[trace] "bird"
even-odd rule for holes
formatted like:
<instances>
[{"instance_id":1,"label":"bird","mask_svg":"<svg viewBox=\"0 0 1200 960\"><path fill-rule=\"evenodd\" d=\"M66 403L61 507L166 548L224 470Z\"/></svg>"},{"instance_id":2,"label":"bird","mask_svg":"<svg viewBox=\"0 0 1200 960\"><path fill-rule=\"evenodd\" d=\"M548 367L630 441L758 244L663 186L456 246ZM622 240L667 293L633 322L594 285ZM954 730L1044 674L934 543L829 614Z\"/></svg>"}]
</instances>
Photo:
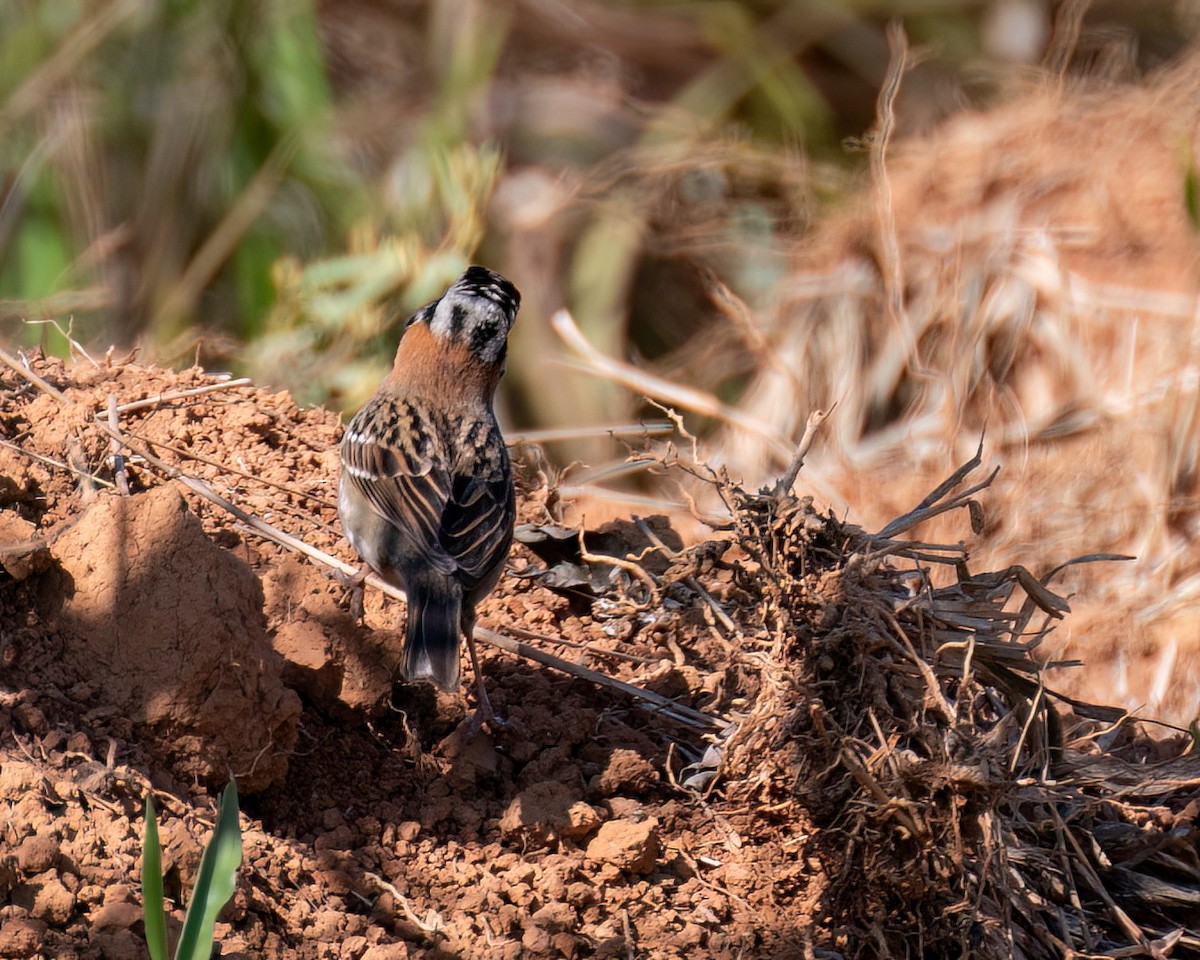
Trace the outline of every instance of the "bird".
<instances>
[{"instance_id":1,"label":"bird","mask_svg":"<svg viewBox=\"0 0 1200 960\"><path fill-rule=\"evenodd\" d=\"M460 689L460 635L466 639L480 699L476 723L497 721L479 669L473 638L477 605L498 584L513 537L516 507L510 459L492 404L505 367L508 336L520 307L520 292L506 277L481 266L471 266L440 297L417 311L405 324L389 375L349 422L340 445L339 516L348 541L370 569L407 595L407 618L401 668L407 681L427 681L450 693Z\"/></svg>"}]
</instances>

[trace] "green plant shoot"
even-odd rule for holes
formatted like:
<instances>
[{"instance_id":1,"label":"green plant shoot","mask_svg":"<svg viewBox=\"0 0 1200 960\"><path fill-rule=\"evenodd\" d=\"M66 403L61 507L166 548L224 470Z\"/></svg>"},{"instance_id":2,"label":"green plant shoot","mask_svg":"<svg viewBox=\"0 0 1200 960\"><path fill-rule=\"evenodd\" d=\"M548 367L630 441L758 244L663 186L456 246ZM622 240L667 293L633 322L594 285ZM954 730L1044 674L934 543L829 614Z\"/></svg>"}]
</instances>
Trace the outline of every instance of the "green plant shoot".
<instances>
[{"instance_id":1,"label":"green plant shoot","mask_svg":"<svg viewBox=\"0 0 1200 960\"><path fill-rule=\"evenodd\" d=\"M213 932L218 914L231 898L235 889L237 871L241 863L242 853L236 784L232 779L222 794L214 833L204 850L181 936L175 952L175 960L206 960L212 953ZM161 850L152 796L147 796L142 879L146 938L151 960L167 960L168 953L161 867Z\"/></svg>"}]
</instances>

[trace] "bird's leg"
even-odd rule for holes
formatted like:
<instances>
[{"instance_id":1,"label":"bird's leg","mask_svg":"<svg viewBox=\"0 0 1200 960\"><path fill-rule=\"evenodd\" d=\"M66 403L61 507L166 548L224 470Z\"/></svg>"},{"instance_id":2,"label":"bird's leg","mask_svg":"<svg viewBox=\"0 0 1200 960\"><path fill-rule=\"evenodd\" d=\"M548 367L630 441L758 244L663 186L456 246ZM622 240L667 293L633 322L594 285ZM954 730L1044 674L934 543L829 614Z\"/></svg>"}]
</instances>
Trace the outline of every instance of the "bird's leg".
<instances>
[{"instance_id":1,"label":"bird's leg","mask_svg":"<svg viewBox=\"0 0 1200 960\"><path fill-rule=\"evenodd\" d=\"M365 619L365 580L370 572L370 568L364 564L355 574L347 574L335 569L333 576L347 588L349 595L349 611L357 624L362 625Z\"/></svg>"},{"instance_id":2,"label":"bird's leg","mask_svg":"<svg viewBox=\"0 0 1200 960\"><path fill-rule=\"evenodd\" d=\"M464 624L464 631L471 664L476 680L478 699L478 706L474 717L471 722L471 733L476 733L485 724L494 729L505 725L504 721L496 715L487 693L484 679L481 670L473 636L474 630L474 622L473 617L470 622Z\"/></svg>"}]
</instances>

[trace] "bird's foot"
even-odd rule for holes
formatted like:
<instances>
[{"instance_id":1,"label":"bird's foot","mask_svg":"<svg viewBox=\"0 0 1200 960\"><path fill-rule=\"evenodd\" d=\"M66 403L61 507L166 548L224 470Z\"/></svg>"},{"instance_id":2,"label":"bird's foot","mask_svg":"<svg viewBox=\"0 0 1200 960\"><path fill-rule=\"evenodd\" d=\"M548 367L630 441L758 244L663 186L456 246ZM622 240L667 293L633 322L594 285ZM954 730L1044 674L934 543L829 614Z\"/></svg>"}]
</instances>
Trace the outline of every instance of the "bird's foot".
<instances>
[{"instance_id":1,"label":"bird's foot","mask_svg":"<svg viewBox=\"0 0 1200 960\"><path fill-rule=\"evenodd\" d=\"M339 570L334 571L334 577L348 590L348 605L349 611L357 624L363 625L365 618L365 580L370 572L368 566L363 566L355 574L347 574Z\"/></svg>"},{"instance_id":2,"label":"bird's foot","mask_svg":"<svg viewBox=\"0 0 1200 960\"><path fill-rule=\"evenodd\" d=\"M509 728L511 723L497 714L484 693L468 724L466 732L469 737L473 737L479 734L485 726L493 734Z\"/></svg>"},{"instance_id":3,"label":"bird's foot","mask_svg":"<svg viewBox=\"0 0 1200 960\"><path fill-rule=\"evenodd\" d=\"M475 677L478 699L478 705L467 732L474 736L486 724L493 733L508 727L508 722L496 714L487 692L473 638L473 622L464 632L466 637L469 656Z\"/></svg>"}]
</instances>

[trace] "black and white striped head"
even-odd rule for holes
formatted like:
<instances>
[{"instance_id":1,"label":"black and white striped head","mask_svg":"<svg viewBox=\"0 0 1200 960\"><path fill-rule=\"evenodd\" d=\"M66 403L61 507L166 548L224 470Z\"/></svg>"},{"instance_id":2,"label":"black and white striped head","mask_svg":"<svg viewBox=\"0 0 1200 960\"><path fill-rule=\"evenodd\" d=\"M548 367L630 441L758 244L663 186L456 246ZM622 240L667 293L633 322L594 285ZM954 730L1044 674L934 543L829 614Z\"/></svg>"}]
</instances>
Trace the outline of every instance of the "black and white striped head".
<instances>
[{"instance_id":1,"label":"black and white striped head","mask_svg":"<svg viewBox=\"0 0 1200 960\"><path fill-rule=\"evenodd\" d=\"M433 334L444 342L466 345L480 360L498 365L504 361L508 334L515 320L520 305L520 294L512 283L499 274L479 266L470 266L441 298L423 309L410 322L424 320Z\"/></svg>"}]
</instances>

